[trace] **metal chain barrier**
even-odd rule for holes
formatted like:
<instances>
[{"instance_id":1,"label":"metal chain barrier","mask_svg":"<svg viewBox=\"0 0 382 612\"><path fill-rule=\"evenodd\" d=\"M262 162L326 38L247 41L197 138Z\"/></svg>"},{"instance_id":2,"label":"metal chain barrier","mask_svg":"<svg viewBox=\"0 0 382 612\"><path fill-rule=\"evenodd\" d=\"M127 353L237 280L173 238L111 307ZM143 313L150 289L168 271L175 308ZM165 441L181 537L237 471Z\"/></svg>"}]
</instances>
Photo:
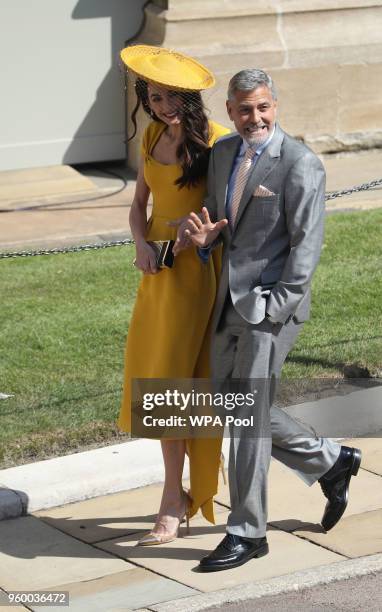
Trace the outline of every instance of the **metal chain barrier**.
<instances>
[{"instance_id":1,"label":"metal chain barrier","mask_svg":"<svg viewBox=\"0 0 382 612\"><path fill-rule=\"evenodd\" d=\"M4 253L0 253L0 259L7 258L26 257L44 255L50 255L66 253L73 253L83 251L106 249L111 247L128 245L130 244L134 244L134 239L127 239L123 240L113 241L86 245L72 246L66 247L32 251L8 252Z\"/></svg>"},{"instance_id":2,"label":"metal chain barrier","mask_svg":"<svg viewBox=\"0 0 382 612\"><path fill-rule=\"evenodd\" d=\"M134 239L126 239L124 240L112 241L103 243L65 247L43 250L30 251L10 252L0 253L0 259L37 256L42 255L50 255L68 253L74 253L83 251L98 250L113 247L134 244ZM354 193L368 190L382 185L382 178L381 178L346 189L327 193L324 200L328 201Z\"/></svg>"},{"instance_id":3,"label":"metal chain barrier","mask_svg":"<svg viewBox=\"0 0 382 612\"><path fill-rule=\"evenodd\" d=\"M381 185L382 185L382 179L377 179L354 187L338 191L330 192L326 194L325 200L328 201L336 198L345 196L353 193L365 191Z\"/></svg>"}]
</instances>

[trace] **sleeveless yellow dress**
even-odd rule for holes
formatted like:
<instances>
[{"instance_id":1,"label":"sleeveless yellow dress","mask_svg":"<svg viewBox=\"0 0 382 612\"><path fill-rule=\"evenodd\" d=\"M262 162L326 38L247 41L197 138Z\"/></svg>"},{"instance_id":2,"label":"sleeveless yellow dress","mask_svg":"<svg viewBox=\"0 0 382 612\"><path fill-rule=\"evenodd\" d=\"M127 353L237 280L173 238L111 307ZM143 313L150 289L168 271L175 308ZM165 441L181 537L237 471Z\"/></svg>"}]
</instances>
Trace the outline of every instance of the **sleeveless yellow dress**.
<instances>
[{"instance_id":1,"label":"sleeveless yellow dress","mask_svg":"<svg viewBox=\"0 0 382 612\"><path fill-rule=\"evenodd\" d=\"M164 269L155 275L142 275L130 324L126 343L124 389L118 425L123 431L131 431L131 380L135 378L209 378L209 348L210 340L209 325L216 294L218 276L220 272L220 251L216 249L205 265L192 246L179 254L172 269ZM147 231L147 240L164 240L176 238L177 228L168 226L167 222L186 215L192 211L200 212L206 189L206 178L195 187L179 189L173 182L183 173L180 164L164 165L150 155L166 126L154 121L145 130L142 145L145 180L153 195L153 208ZM213 498L217 491L221 439L189 439L186 444L190 465L190 496L192 500L191 516L200 509L207 520L214 523ZM210 121L210 147L220 137L227 134L230 130Z\"/></svg>"}]
</instances>

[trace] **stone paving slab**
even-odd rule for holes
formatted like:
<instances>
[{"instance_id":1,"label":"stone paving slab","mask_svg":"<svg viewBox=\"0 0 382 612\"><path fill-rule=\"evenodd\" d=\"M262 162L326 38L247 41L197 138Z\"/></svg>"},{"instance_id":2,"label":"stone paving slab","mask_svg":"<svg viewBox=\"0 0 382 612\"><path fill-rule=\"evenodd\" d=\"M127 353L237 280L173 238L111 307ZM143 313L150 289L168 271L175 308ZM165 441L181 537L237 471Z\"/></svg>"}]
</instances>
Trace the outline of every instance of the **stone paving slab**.
<instances>
[{"instance_id":1,"label":"stone paving slab","mask_svg":"<svg viewBox=\"0 0 382 612\"><path fill-rule=\"evenodd\" d=\"M70 584L61 585L51 591L69 591L70 612L103 612L115 609L133 610L197 594L200 592L179 583L157 575L145 569L136 568L131 570L94 579ZM48 612L57 612L57 607L51 606L44 606L43 611ZM35 612L41 612L41 607L30 606Z\"/></svg>"},{"instance_id":2,"label":"stone paving slab","mask_svg":"<svg viewBox=\"0 0 382 612\"><path fill-rule=\"evenodd\" d=\"M30 200L37 197L44 197L54 195L58 193L63 194L69 194L85 192L96 191L97 187L92 180L78 172L70 166L66 165L51 166L28 169L20 169L0 172L0 197L1 207L11 207L14 201Z\"/></svg>"},{"instance_id":3,"label":"stone paving slab","mask_svg":"<svg viewBox=\"0 0 382 612\"><path fill-rule=\"evenodd\" d=\"M361 449L363 454L362 461L362 466L363 468L381 476L382 476L382 431L378 437L368 438L358 438L349 440L344 444L357 447Z\"/></svg>"},{"instance_id":4,"label":"stone paving slab","mask_svg":"<svg viewBox=\"0 0 382 612\"><path fill-rule=\"evenodd\" d=\"M52 248L64 245L88 244L95 242L102 242L101 237L105 236L104 240L109 240L116 235L126 237L130 235L128 220L129 212L127 201L112 205L116 207L111 211L109 207L100 202L96 208L81 208L73 204L70 209L40 210L32 213L20 212L2 215L1 240L2 250L21 250L40 247Z\"/></svg>"},{"instance_id":5,"label":"stone paving slab","mask_svg":"<svg viewBox=\"0 0 382 612\"><path fill-rule=\"evenodd\" d=\"M80 164L73 166L82 176L86 177L101 190L108 191L115 191L123 186L122 178L126 181L126 185L125 189L129 189L135 186L137 172L127 166L127 164L123 161L118 161L114 162L111 162L95 164L90 163L86 164Z\"/></svg>"},{"instance_id":6,"label":"stone paving slab","mask_svg":"<svg viewBox=\"0 0 382 612\"><path fill-rule=\"evenodd\" d=\"M162 483L124 492L100 497L47 510L39 511L33 514L54 527L84 542L93 543L139 532L150 530L154 524L159 506L163 487ZM215 513L226 511L222 506L215 504Z\"/></svg>"},{"instance_id":7,"label":"stone paving slab","mask_svg":"<svg viewBox=\"0 0 382 612\"><path fill-rule=\"evenodd\" d=\"M40 590L66 583L88 580L136 568L135 567L100 550L78 541L71 537L62 533L34 517L29 516L0 522L0 586L7 590Z\"/></svg>"},{"instance_id":8,"label":"stone paving slab","mask_svg":"<svg viewBox=\"0 0 382 612\"><path fill-rule=\"evenodd\" d=\"M149 530L154 523L159 506L162 492L163 484L157 484L120 493L99 497L46 510L39 511L33 514L50 525L83 541L90 543L122 536L133 532Z\"/></svg>"},{"instance_id":9,"label":"stone paving slab","mask_svg":"<svg viewBox=\"0 0 382 612\"><path fill-rule=\"evenodd\" d=\"M351 152L346 152L334 154L329 154L320 156L324 164L327 175L327 183L326 187L328 191L333 191L350 187L356 184L365 183L375 179L382 178L381 163L382 157L382 153L380 149L372 149L363 151ZM380 194L382 199L382 191Z\"/></svg>"},{"instance_id":10,"label":"stone paving slab","mask_svg":"<svg viewBox=\"0 0 382 612\"><path fill-rule=\"evenodd\" d=\"M327 180L326 191L335 191L340 190L369 182L376 179L382 178L381 165L382 154L380 149L369 150L325 155L321 156L327 175ZM328 210L342 210L346 209L359 210L363 210L375 208L382 206L382 187L381 186L368 190L359 192L329 201L325 204Z\"/></svg>"},{"instance_id":11,"label":"stone paving slab","mask_svg":"<svg viewBox=\"0 0 382 612\"><path fill-rule=\"evenodd\" d=\"M380 553L382 552L382 509L373 511L344 517L329 533L316 532L311 528L307 530L302 529L294 532L294 533L307 539L308 540L342 555L353 558Z\"/></svg>"},{"instance_id":12,"label":"stone paving slab","mask_svg":"<svg viewBox=\"0 0 382 612\"><path fill-rule=\"evenodd\" d=\"M268 521L286 531L292 531L299 528L305 523L320 524L326 501L320 487L317 483L309 487L298 477L294 473L279 462L272 460L269 472L269 500ZM382 508L382 478L365 470L361 469L356 477L351 479L349 503L345 515L359 514ZM229 494L228 487L220 486L216 500L229 506ZM359 441L352 441L356 446Z\"/></svg>"},{"instance_id":13,"label":"stone paving slab","mask_svg":"<svg viewBox=\"0 0 382 612\"><path fill-rule=\"evenodd\" d=\"M228 513L218 513L218 524L210 527L201 519L191 520L191 534L166 545L151 547L136 547L137 537L133 535L126 538L120 538L107 542L99 543L97 547L124 558L193 588L206 592L281 575L305 568L313 567L342 560L344 557L285 532L270 528L267 534L271 553L267 556L247 563L239 568L225 571L219 579L209 574L200 573L195 569L200 559L214 549L224 536Z\"/></svg>"}]
</instances>

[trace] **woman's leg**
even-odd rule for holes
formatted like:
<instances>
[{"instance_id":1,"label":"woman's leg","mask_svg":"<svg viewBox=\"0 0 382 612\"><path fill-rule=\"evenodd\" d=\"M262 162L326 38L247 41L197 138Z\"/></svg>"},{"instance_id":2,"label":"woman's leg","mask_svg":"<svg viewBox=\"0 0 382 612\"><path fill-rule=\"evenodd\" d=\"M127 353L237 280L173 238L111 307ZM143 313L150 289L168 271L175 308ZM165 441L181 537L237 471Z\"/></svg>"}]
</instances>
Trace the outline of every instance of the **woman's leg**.
<instances>
[{"instance_id":1,"label":"woman's leg","mask_svg":"<svg viewBox=\"0 0 382 612\"><path fill-rule=\"evenodd\" d=\"M184 440L161 440L162 451L165 469L165 479L161 502L155 527L154 532L158 534L163 535L175 532L179 525L179 520L183 518L183 514L185 510L185 499L182 486L182 476L184 464L186 446Z\"/></svg>"}]
</instances>

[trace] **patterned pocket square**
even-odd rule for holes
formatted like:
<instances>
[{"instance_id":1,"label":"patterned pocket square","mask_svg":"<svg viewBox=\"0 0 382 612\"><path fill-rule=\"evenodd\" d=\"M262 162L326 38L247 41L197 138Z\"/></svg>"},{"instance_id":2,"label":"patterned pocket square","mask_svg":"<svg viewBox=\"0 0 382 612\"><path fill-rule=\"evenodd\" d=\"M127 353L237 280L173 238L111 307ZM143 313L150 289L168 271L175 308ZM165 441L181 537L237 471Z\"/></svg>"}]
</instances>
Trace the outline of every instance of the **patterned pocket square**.
<instances>
[{"instance_id":1,"label":"patterned pocket square","mask_svg":"<svg viewBox=\"0 0 382 612\"><path fill-rule=\"evenodd\" d=\"M255 190L253 194L253 196L258 197L267 197L276 195L275 193L271 191L267 188L262 185L258 185Z\"/></svg>"}]
</instances>

